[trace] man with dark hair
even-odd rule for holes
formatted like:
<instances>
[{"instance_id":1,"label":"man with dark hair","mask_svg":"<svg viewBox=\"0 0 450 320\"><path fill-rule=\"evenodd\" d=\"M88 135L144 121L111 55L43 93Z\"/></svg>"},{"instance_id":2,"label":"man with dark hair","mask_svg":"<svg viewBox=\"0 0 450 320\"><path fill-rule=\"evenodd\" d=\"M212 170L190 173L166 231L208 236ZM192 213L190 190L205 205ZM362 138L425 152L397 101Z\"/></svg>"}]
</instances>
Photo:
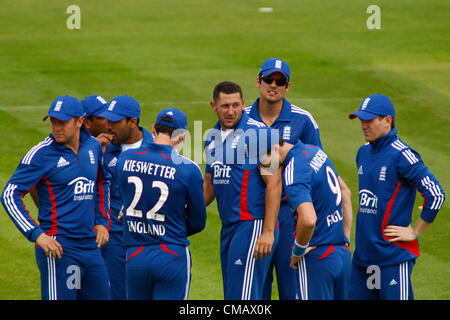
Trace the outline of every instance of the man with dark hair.
<instances>
[{"instance_id":1,"label":"man with dark hair","mask_svg":"<svg viewBox=\"0 0 450 320\"><path fill-rule=\"evenodd\" d=\"M96 137L103 133L107 132L107 120L99 115L104 112L108 105L108 101L100 95L89 95L84 98L81 102L84 109L84 115L83 115L85 119L83 125L88 131L92 136Z\"/></svg>"},{"instance_id":2,"label":"man with dark hair","mask_svg":"<svg viewBox=\"0 0 450 320\"><path fill-rule=\"evenodd\" d=\"M130 149L135 149L153 142L153 137L151 133L145 129L139 126L140 112L140 106L137 100L127 95L122 95L116 97L111 100L106 109L100 116L108 120L107 127L111 140L104 153L104 165L106 169L112 176L111 185L111 212L109 224L110 234L110 241L102 250L111 280L111 285L112 299L121 300L126 299L125 265L126 259L126 250L123 242L122 205L122 201L119 194L116 170L117 159L121 152Z\"/></svg>"},{"instance_id":3,"label":"man with dark hair","mask_svg":"<svg viewBox=\"0 0 450 320\"><path fill-rule=\"evenodd\" d=\"M117 170L118 184L124 207L125 241L127 249L126 279L128 299L169 300L180 300L188 298L191 272L191 260L188 237L203 230L206 222L206 209L202 190L203 180L201 171L197 164L178 154L175 147L183 141L187 127L187 119L183 112L175 108L168 108L160 112L153 127L154 142L138 148L122 152L117 161Z\"/></svg>"},{"instance_id":4,"label":"man with dark hair","mask_svg":"<svg viewBox=\"0 0 450 320\"><path fill-rule=\"evenodd\" d=\"M283 165L282 182L289 204L297 217L296 235L291 253L290 266L298 271L299 275L300 300L331 300L336 299L343 300L348 298L348 284L350 276L351 260L351 252L347 245L348 240L344 232L344 225L348 223L347 219L352 219L351 215L345 216L342 211L342 202L351 200L349 194L342 194L337 173L333 164L325 152L318 147L297 141L295 145L291 144L281 139L279 144L272 147L271 154L267 157L275 162Z\"/></svg>"},{"instance_id":5,"label":"man with dark hair","mask_svg":"<svg viewBox=\"0 0 450 320\"><path fill-rule=\"evenodd\" d=\"M285 97L291 86L291 71L287 62L279 58L268 58L261 66L257 75L256 84L259 90L259 96L253 104L243 109L251 118L264 123L271 128L279 130L281 138L294 145L299 141L322 148L318 125L312 115L306 110L290 103ZM283 191L280 205L279 220L280 236L278 244L274 251L270 269L264 291L264 299L270 300L271 296L274 266L276 271L279 296L281 300L292 300L300 298L298 275L289 265L292 247L294 243L296 226L295 214L290 207L284 189ZM350 191L342 179L338 176L343 193L349 196L344 198L343 211L348 216L352 215L351 202L346 201L350 196ZM350 237L351 219L347 219L344 229L348 238Z\"/></svg>"},{"instance_id":6,"label":"man with dark hair","mask_svg":"<svg viewBox=\"0 0 450 320\"><path fill-rule=\"evenodd\" d=\"M280 170L275 174L267 174L260 166L261 156L269 150L272 143L278 142L278 134L261 123L249 118L243 111L245 103L240 86L232 82L226 81L218 84L214 89L211 107L218 117L218 122L210 132L205 143L206 162L204 185L205 201L208 206L216 197L222 223L220 252L225 299L239 300L262 299L263 285L266 278L273 247L277 246L278 232L276 228L281 192L281 183Z\"/></svg>"}]
</instances>

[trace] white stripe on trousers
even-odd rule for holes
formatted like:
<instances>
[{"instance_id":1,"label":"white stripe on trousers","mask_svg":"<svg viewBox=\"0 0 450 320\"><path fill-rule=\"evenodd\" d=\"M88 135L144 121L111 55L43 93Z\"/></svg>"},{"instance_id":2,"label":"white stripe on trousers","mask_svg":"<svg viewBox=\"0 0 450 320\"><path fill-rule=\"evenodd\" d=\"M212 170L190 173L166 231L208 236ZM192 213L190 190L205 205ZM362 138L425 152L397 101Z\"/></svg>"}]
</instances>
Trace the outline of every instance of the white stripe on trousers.
<instances>
[{"instance_id":1,"label":"white stripe on trousers","mask_svg":"<svg viewBox=\"0 0 450 320\"><path fill-rule=\"evenodd\" d=\"M49 256L47 257L48 275L48 280L49 300L57 300L57 295L56 276L56 272L55 259L52 254L53 253L49 252Z\"/></svg>"},{"instance_id":2,"label":"white stripe on trousers","mask_svg":"<svg viewBox=\"0 0 450 320\"><path fill-rule=\"evenodd\" d=\"M308 291L307 278L307 274L305 256L302 256L298 262L298 268L299 284L301 296L301 300L308 300Z\"/></svg>"},{"instance_id":3,"label":"white stripe on trousers","mask_svg":"<svg viewBox=\"0 0 450 320\"><path fill-rule=\"evenodd\" d=\"M188 248L189 247L184 248L186 249L187 273L187 279L185 293L184 300L188 300L188 298L190 287L191 266L191 262L190 252Z\"/></svg>"},{"instance_id":4,"label":"white stripe on trousers","mask_svg":"<svg viewBox=\"0 0 450 320\"><path fill-rule=\"evenodd\" d=\"M253 280L253 276L254 270L255 260L253 255L254 253L255 244L262 232L263 220L259 219L254 221L252 238L250 244L247 256L244 277L241 300L250 300L251 296L251 292Z\"/></svg>"},{"instance_id":5,"label":"white stripe on trousers","mask_svg":"<svg viewBox=\"0 0 450 320\"><path fill-rule=\"evenodd\" d=\"M408 265L408 261L402 263L399 265L399 269L400 289L400 300L408 300L409 298L409 278Z\"/></svg>"}]
</instances>

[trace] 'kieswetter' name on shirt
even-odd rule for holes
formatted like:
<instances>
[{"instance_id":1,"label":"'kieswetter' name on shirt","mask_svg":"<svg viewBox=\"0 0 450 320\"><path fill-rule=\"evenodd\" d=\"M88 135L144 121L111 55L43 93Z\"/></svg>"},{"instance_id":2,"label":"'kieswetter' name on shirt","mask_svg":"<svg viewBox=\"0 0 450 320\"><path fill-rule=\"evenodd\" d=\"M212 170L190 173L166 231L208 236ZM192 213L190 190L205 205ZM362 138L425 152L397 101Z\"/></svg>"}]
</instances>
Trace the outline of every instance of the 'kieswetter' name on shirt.
<instances>
[{"instance_id":1,"label":"'kieswetter' name on shirt","mask_svg":"<svg viewBox=\"0 0 450 320\"><path fill-rule=\"evenodd\" d=\"M149 162L133 160L125 160L123 167L123 171L131 172L135 172L145 174L152 175L174 180L174 175L176 171L176 168L169 166L162 165Z\"/></svg>"}]
</instances>

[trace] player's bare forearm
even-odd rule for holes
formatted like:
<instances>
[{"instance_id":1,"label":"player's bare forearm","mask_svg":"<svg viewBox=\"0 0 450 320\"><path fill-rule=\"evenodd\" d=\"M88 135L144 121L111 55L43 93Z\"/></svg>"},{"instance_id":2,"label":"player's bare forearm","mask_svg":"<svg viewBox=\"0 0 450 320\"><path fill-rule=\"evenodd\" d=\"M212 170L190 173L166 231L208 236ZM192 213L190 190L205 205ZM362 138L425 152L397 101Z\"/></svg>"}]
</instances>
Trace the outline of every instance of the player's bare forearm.
<instances>
[{"instance_id":1,"label":"player's bare forearm","mask_svg":"<svg viewBox=\"0 0 450 320\"><path fill-rule=\"evenodd\" d=\"M212 182L212 175L208 173L206 173L204 177L203 186L204 197L206 206L208 206L215 198L215 194Z\"/></svg>"},{"instance_id":2,"label":"player's bare forearm","mask_svg":"<svg viewBox=\"0 0 450 320\"><path fill-rule=\"evenodd\" d=\"M264 219L263 230L255 245L254 258L257 259L261 259L267 257L271 252L274 241L274 232L278 216L281 196L281 170L275 174L262 176L266 184L265 201L266 210Z\"/></svg>"},{"instance_id":3,"label":"player's bare forearm","mask_svg":"<svg viewBox=\"0 0 450 320\"><path fill-rule=\"evenodd\" d=\"M313 204L310 202L302 202L297 208L297 213L298 217L297 224L296 239L297 243L304 246L308 244L313 235L317 219L317 216Z\"/></svg>"},{"instance_id":4,"label":"player's bare forearm","mask_svg":"<svg viewBox=\"0 0 450 320\"><path fill-rule=\"evenodd\" d=\"M280 205L280 201L282 192L281 169L279 169L276 174L270 175L263 175L262 177L266 184L265 201L266 212L264 221L263 232L266 231L273 233L277 222Z\"/></svg>"},{"instance_id":5,"label":"player's bare forearm","mask_svg":"<svg viewBox=\"0 0 450 320\"><path fill-rule=\"evenodd\" d=\"M351 192L347 185L346 184L340 176L338 176L339 183L340 183L342 198L342 205L343 225L344 233L348 240L350 241L350 239L352 223L353 216L351 198Z\"/></svg>"}]
</instances>

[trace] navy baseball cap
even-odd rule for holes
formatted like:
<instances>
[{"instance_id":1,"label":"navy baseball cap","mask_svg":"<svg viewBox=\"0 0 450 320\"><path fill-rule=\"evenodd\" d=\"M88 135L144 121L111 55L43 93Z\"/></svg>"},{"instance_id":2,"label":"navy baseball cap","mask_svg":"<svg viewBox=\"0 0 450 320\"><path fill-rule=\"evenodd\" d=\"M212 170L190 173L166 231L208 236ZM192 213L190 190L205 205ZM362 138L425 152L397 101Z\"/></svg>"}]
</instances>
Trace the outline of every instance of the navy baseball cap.
<instances>
[{"instance_id":1,"label":"navy baseball cap","mask_svg":"<svg viewBox=\"0 0 450 320\"><path fill-rule=\"evenodd\" d=\"M84 112L83 107L79 100L72 96L66 95L55 98L49 109L48 113L43 119L44 122L48 117L53 117L59 120L63 121L67 121L75 117L82 117Z\"/></svg>"},{"instance_id":2,"label":"navy baseball cap","mask_svg":"<svg viewBox=\"0 0 450 320\"><path fill-rule=\"evenodd\" d=\"M262 65L259 71L259 76L267 76L273 73L278 72L282 73L287 80L290 81L290 69L288 65L284 60L277 58L268 58Z\"/></svg>"},{"instance_id":3,"label":"navy baseball cap","mask_svg":"<svg viewBox=\"0 0 450 320\"><path fill-rule=\"evenodd\" d=\"M84 117L86 118L92 115L93 116L98 116L102 113L107 110L108 101L103 97L99 95L89 95L84 98L81 102L83 106L84 110Z\"/></svg>"},{"instance_id":4,"label":"navy baseball cap","mask_svg":"<svg viewBox=\"0 0 450 320\"><path fill-rule=\"evenodd\" d=\"M358 117L363 120L369 120L373 119L378 116L390 116L395 117L395 112L393 104L389 98L381 94L377 93L369 96L364 99L357 111L349 115L349 118L352 119Z\"/></svg>"},{"instance_id":5,"label":"navy baseball cap","mask_svg":"<svg viewBox=\"0 0 450 320\"><path fill-rule=\"evenodd\" d=\"M141 112L140 106L137 100L130 96L126 95L122 95L116 97L111 100L107 106L107 110L102 113L98 116L108 119L109 121L116 122L121 120L127 117L132 118L140 118L140 110Z\"/></svg>"},{"instance_id":6,"label":"navy baseball cap","mask_svg":"<svg viewBox=\"0 0 450 320\"><path fill-rule=\"evenodd\" d=\"M159 125L158 124L167 126L172 128L179 129L187 129L187 118L185 114L180 110L176 108L166 108L161 111L158 115L156 120L155 125ZM164 119L168 119L169 118L172 120L170 121Z\"/></svg>"}]
</instances>

